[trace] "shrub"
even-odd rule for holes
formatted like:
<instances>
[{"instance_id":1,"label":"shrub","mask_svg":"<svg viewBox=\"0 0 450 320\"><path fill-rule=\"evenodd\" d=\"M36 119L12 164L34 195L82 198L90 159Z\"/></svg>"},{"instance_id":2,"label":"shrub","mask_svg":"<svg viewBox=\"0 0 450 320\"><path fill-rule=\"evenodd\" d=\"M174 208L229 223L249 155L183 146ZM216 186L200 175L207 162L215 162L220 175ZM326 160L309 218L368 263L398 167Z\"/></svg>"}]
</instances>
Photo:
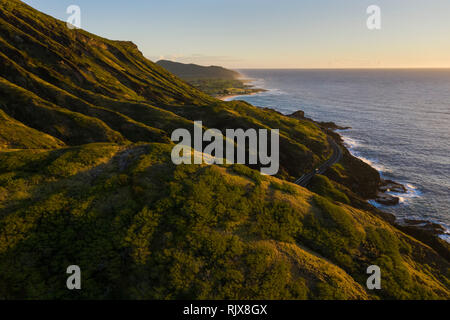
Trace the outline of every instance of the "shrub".
<instances>
[{"instance_id":1,"label":"shrub","mask_svg":"<svg viewBox=\"0 0 450 320\"><path fill-rule=\"evenodd\" d=\"M311 182L310 186L310 190L322 196L334 201L338 201L346 204L350 204L350 201L347 195L343 192L337 189L337 187L325 176L320 175L316 175Z\"/></svg>"},{"instance_id":2,"label":"shrub","mask_svg":"<svg viewBox=\"0 0 450 320\"><path fill-rule=\"evenodd\" d=\"M259 185L265 179L258 171L251 169L248 167L244 165L238 164L236 164L231 167L232 171L238 174L239 175L249 178L255 182L255 184Z\"/></svg>"},{"instance_id":3,"label":"shrub","mask_svg":"<svg viewBox=\"0 0 450 320\"><path fill-rule=\"evenodd\" d=\"M293 195L297 194L297 191L295 187L289 184L284 182L280 183L273 181L271 181L270 187L274 189L276 189L289 194Z\"/></svg>"}]
</instances>

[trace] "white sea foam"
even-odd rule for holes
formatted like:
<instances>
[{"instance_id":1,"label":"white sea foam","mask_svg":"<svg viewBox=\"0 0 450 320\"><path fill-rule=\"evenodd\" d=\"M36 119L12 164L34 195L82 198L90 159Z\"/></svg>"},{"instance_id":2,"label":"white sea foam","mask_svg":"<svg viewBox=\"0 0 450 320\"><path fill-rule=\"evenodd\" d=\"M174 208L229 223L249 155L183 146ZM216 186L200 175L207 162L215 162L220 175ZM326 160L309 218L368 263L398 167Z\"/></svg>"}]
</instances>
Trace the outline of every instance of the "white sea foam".
<instances>
[{"instance_id":1,"label":"white sea foam","mask_svg":"<svg viewBox=\"0 0 450 320\"><path fill-rule=\"evenodd\" d=\"M408 192L404 193L388 192L388 194L398 197L400 201L400 204L408 204L408 202L415 198L421 197L422 196L422 192L415 186L409 183L401 183L406 187L407 191Z\"/></svg>"},{"instance_id":2,"label":"white sea foam","mask_svg":"<svg viewBox=\"0 0 450 320\"><path fill-rule=\"evenodd\" d=\"M382 174L384 172L390 172L392 171L379 163L373 160L371 160L361 156L355 156L364 162L368 164L372 167L374 168Z\"/></svg>"},{"instance_id":3,"label":"white sea foam","mask_svg":"<svg viewBox=\"0 0 450 320\"><path fill-rule=\"evenodd\" d=\"M413 190L417 190L417 187L411 184L407 183L404 185L409 189Z\"/></svg>"},{"instance_id":4,"label":"white sea foam","mask_svg":"<svg viewBox=\"0 0 450 320\"><path fill-rule=\"evenodd\" d=\"M344 144L349 150L352 155L366 163L380 172L382 176L383 172L391 172L391 170L387 168L386 167L375 160L369 159L361 155L362 154L355 149L362 147L364 145L361 141L341 134Z\"/></svg>"},{"instance_id":5,"label":"white sea foam","mask_svg":"<svg viewBox=\"0 0 450 320\"><path fill-rule=\"evenodd\" d=\"M385 193L398 198L399 198L399 202L398 206L408 206L414 198L417 198L422 196L422 192L416 187L408 183L405 184L401 182L398 182L405 186L407 190L406 193L391 192L387 192ZM389 208L393 206L386 206L378 203L374 200L369 200L369 203L378 208Z\"/></svg>"},{"instance_id":6,"label":"white sea foam","mask_svg":"<svg viewBox=\"0 0 450 320\"><path fill-rule=\"evenodd\" d=\"M445 233L447 234L443 234L439 235L439 239L440 238L445 241L449 243L450 243L450 233Z\"/></svg>"},{"instance_id":7,"label":"white sea foam","mask_svg":"<svg viewBox=\"0 0 450 320\"><path fill-rule=\"evenodd\" d=\"M276 88L270 89L266 88L262 85L258 85L257 82L251 81L251 85L255 88L265 88L263 89L267 91L263 91L255 93L239 95L229 97L224 99L223 101L228 101L239 100L243 98L244 97L249 97L253 96L256 97L273 96L277 96L285 94L285 92L281 90Z\"/></svg>"},{"instance_id":8,"label":"white sea foam","mask_svg":"<svg viewBox=\"0 0 450 320\"><path fill-rule=\"evenodd\" d=\"M378 171L383 179L383 173L392 172L390 169L381 164L375 160L366 158L360 154L356 149L364 145L361 141L347 136L343 134L341 134L344 144L349 150L352 155L366 163ZM422 194L420 190L415 186L409 183L403 182L398 182L406 186L407 192L405 193L387 192L387 194L398 197L399 199L399 205L409 205L410 200L421 196ZM378 203L374 200L369 200L369 203L378 208L385 208L386 206ZM340 132L345 130L336 130Z\"/></svg>"},{"instance_id":9,"label":"white sea foam","mask_svg":"<svg viewBox=\"0 0 450 320\"><path fill-rule=\"evenodd\" d=\"M361 146L362 144L361 142L357 140L346 136L341 134L342 138L343 138L344 144L350 151L354 151L354 149ZM338 132L345 131L343 130L335 130Z\"/></svg>"}]
</instances>

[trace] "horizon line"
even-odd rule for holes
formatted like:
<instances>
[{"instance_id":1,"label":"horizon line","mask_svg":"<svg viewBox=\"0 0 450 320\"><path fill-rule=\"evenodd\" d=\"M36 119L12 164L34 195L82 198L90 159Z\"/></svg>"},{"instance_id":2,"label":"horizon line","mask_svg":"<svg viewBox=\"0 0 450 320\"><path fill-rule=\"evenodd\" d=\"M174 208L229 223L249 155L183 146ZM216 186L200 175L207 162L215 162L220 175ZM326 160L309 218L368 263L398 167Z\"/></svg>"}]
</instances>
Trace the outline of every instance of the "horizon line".
<instances>
[{"instance_id":1,"label":"horizon line","mask_svg":"<svg viewBox=\"0 0 450 320\"><path fill-rule=\"evenodd\" d=\"M450 67L313 67L309 68L309 67L302 68L297 67L289 68L267 67L226 67L233 70L249 70L253 69L266 70L450 70Z\"/></svg>"},{"instance_id":2,"label":"horizon line","mask_svg":"<svg viewBox=\"0 0 450 320\"><path fill-rule=\"evenodd\" d=\"M436 67L425 66L411 67L369 67L371 66L363 67L235 67L227 66L219 64L204 64L196 62L182 62L169 59L162 59L154 60L146 56L146 58L155 63L162 61L166 61L183 64L190 65L195 65L207 67L221 67L233 70L249 70L253 69L266 70L353 70L392 70L445 70L450 69L450 66Z\"/></svg>"}]
</instances>

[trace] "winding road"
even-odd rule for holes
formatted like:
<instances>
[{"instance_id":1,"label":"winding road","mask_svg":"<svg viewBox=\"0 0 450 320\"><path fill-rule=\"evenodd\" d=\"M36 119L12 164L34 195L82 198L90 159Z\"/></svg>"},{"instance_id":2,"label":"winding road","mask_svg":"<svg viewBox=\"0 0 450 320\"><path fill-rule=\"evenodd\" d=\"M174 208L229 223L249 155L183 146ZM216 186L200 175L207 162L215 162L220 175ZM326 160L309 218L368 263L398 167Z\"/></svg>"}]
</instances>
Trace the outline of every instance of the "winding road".
<instances>
[{"instance_id":1,"label":"winding road","mask_svg":"<svg viewBox=\"0 0 450 320\"><path fill-rule=\"evenodd\" d=\"M306 187L314 176L317 174L322 174L326 172L326 170L334 164L340 161L342 157L342 151L338 144L332 139L333 138L328 137L328 140L333 150L333 153L329 159L323 164L318 168L311 172L305 174L294 182L294 183L303 187Z\"/></svg>"}]
</instances>

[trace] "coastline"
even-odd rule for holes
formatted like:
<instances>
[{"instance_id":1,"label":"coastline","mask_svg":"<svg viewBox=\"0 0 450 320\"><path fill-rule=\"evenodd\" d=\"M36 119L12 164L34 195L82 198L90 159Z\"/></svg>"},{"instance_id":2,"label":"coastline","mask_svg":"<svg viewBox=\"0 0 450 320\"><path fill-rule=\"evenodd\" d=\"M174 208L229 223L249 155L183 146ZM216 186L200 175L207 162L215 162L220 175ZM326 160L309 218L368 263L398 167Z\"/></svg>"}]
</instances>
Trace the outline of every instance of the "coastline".
<instances>
[{"instance_id":1,"label":"coastline","mask_svg":"<svg viewBox=\"0 0 450 320\"><path fill-rule=\"evenodd\" d=\"M374 205L375 199L366 199L365 203L369 205L371 209L366 209L380 217L401 231L431 247L443 257L450 262L450 234L449 230L444 223L431 220L427 220L424 218L399 218L395 213L384 211L388 207L396 208L399 205L384 205L382 204ZM378 172L381 180L381 184L378 188L380 192L388 194L390 190L381 190L385 187L392 183L404 187L403 185L393 181L384 179L381 168L375 167L373 162L365 158L361 159L361 156L355 155L345 142L345 137L339 132L350 129L341 127L331 122L331 126L324 126L325 131L333 132L335 141L350 154L350 156L363 162ZM404 194L408 192L406 187Z\"/></svg>"},{"instance_id":2,"label":"coastline","mask_svg":"<svg viewBox=\"0 0 450 320\"><path fill-rule=\"evenodd\" d=\"M384 204L376 201L376 199L365 199L366 203L372 207L378 212L385 216L392 216L391 223L402 231L407 233L440 251L446 255L449 249L450 241L450 231L444 223L414 217L402 219L398 217L393 213L384 210L388 207L394 208L404 203L404 198L409 198L414 197L413 192L417 192L415 187L408 184L404 185L387 179L383 176L383 166L354 152L348 142L349 138L340 133L352 128L343 128L333 123L329 123L330 127L326 128L326 123L323 127L339 136L341 141L340 145L345 148L348 153L353 157L362 161L378 172L382 183L379 187L380 197L381 201L385 195L391 204ZM264 92L272 91L265 89L260 92L246 94L224 96L217 99L224 101L231 101L235 98L255 95ZM396 187L399 188L403 187L405 191L395 190ZM320 125L321 123L312 119L308 119ZM393 190L389 189L394 186ZM443 241L446 245L441 244Z\"/></svg>"},{"instance_id":3,"label":"coastline","mask_svg":"<svg viewBox=\"0 0 450 320\"><path fill-rule=\"evenodd\" d=\"M267 92L269 90L261 89L260 90L260 91L251 92L251 93L235 95L217 96L216 98L223 101L231 101L231 99L239 97L248 96L250 96L258 94L263 92Z\"/></svg>"},{"instance_id":4,"label":"coastline","mask_svg":"<svg viewBox=\"0 0 450 320\"><path fill-rule=\"evenodd\" d=\"M248 90L237 94L233 94L219 95L215 97L218 99L224 101L230 101L235 98L240 97L251 96L256 95L262 93L271 91L270 89L266 89L258 87L255 84L255 79L246 78L243 74L242 77L236 80L240 81L245 84L247 88L244 90Z\"/></svg>"},{"instance_id":5,"label":"coastline","mask_svg":"<svg viewBox=\"0 0 450 320\"><path fill-rule=\"evenodd\" d=\"M432 231L438 237L446 242L450 243L450 230L444 223L433 220L428 220L418 217L406 217L402 218L398 217L393 213L387 212L396 216L396 224L404 227L423 228ZM391 196L399 198L399 203L395 205L388 205L377 202L375 199L369 199L367 202L379 210L386 212L385 210L389 207L393 208L405 204L406 200L411 198L420 197L421 194L414 185L400 181L398 184L404 186L404 191L400 192L396 190L387 190L383 192ZM366 158L354 151L354 147L352 144L353 139L345 136L344 132L349 129L338 129L334 132L341 137L343 145L350 153L354 157L364 162L376 170L379 174L382 180L388 182L393 182L383 175L383 170L386 170L384 166L371 159Z\"/></svg>"}]
</instances>

